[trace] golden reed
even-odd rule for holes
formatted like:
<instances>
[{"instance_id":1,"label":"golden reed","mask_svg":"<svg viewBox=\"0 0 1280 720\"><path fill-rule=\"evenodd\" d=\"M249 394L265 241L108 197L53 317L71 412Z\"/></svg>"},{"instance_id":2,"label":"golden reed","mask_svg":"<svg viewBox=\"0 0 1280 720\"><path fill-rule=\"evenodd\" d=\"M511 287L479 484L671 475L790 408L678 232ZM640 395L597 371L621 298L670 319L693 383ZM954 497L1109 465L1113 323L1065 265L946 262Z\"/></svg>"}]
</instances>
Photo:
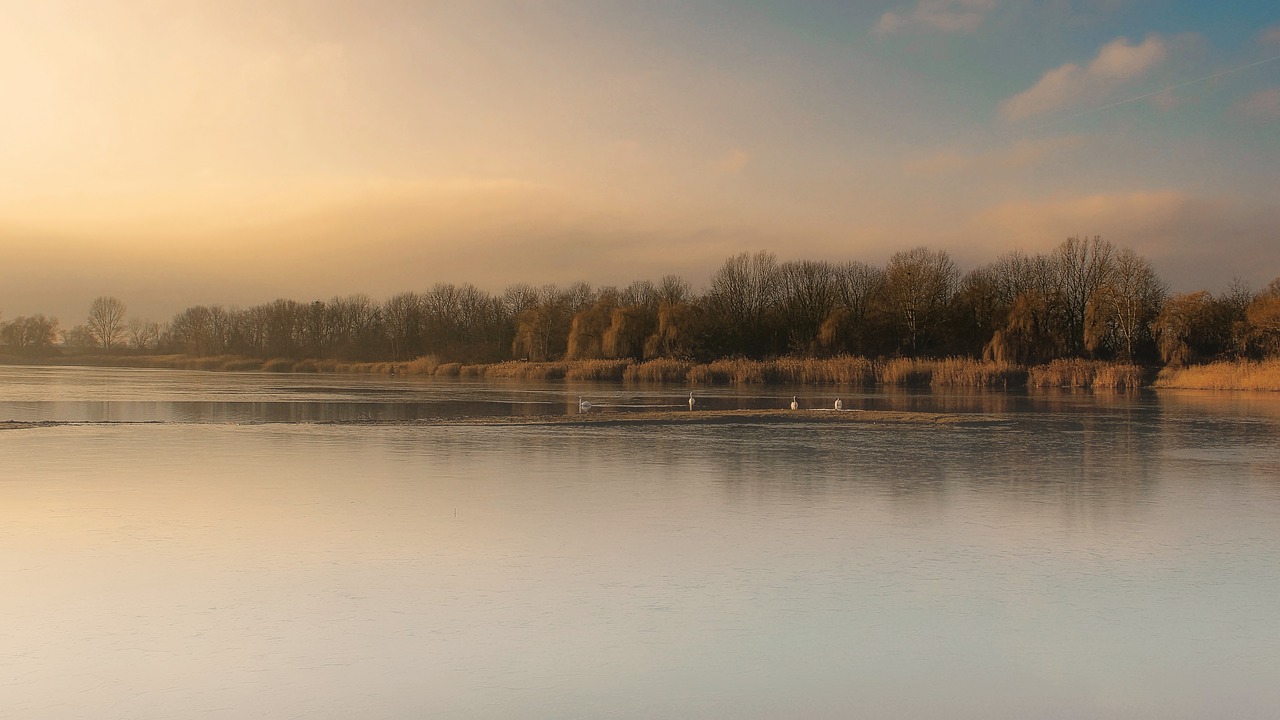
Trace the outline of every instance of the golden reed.
<instances>
[{"instance_id":1,"label":"golden reed","mask_svg":"<svg viewBox=\"0 0 1280 720\"><path fill-rule=\"evenodd\" d=\"M178 355L84 355L67 356L64 360L93 366L163 368L218 371L257 371L287 373L354 373L475 379L568 380L705 385L828 385L854 387L977 388L1065 388L1131 390L1141 387L1261 391L1280 391L1280 359L1261 361L1223 361L1179 368L1164 368L1153 378L1150 370L1132 364L1076 359L1062 359L1030 367L960 358L934 359L897 358L874 360L857 356L822 358L785 357L760 360L729 358L703 363L664 358L639 362L631 360L596 360L541 362L510 361L486 364L443 363L433 355L402 362L353 362L281 358L259 359L228 355L205 357Z\"/></svg>"}]
</instances>

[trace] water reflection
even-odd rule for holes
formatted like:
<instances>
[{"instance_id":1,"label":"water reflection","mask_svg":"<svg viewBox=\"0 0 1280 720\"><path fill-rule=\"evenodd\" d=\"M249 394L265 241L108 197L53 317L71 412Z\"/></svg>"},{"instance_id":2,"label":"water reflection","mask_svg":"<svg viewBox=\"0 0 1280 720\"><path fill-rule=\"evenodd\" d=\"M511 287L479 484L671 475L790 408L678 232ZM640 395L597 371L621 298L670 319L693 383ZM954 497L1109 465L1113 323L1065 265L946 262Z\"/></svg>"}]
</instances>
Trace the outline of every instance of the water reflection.
<instances>
[{"instance_id":1,"label":"water reflection","mask_svg":"<svg viewBox=\"0 0 1280 720\"><path fill-rule=\"evenodd\" d=\"M316 424L317 420L414 419L472 413L573 412L579 393L599 400L604 412L684 400L673 388L409 382L366 378L40 371L33 376L0 368L0 417L166 421L140 425L80 425L0 432L0 567L10 591L0 596L5 710L35 720L101 717L342 717L393 718L732 717L736 718L1267 717L1280 702L1271 669L1280 665L1280 620L1277 615L1280 490L1275 418L1252 404L1171 401L1162 393L1131 396L909 393L844 395L850 407L997 412L1009 420L994 426L808 425L487 426ZM779 402L794 393L720 388L706 402L742 406Z\"/></svg>"}]
</instances>

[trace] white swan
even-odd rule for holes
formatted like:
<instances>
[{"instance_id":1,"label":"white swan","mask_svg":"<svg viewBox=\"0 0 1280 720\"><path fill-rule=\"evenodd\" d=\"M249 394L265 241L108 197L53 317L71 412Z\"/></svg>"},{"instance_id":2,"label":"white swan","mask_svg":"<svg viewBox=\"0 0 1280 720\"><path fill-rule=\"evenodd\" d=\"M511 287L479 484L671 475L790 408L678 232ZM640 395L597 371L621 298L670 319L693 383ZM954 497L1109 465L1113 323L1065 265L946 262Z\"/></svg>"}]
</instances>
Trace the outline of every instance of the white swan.
<instances>
[{"instance_id":1,"label":"white swan","mask_svg":"<svg viewBox=\"0 0 1280 720\"><path fill-rule=\"evenodd\" d=\"M692 411L694 409L696 402L693 391L691 391L689 395L688 402L689 409Z\"/></svg>"},{"instance_id":2,"label":"white swan","mask_svg":"<svg viewBox=\"0 0 1280 720\"><path fill-rule=\"evenodd\" d=\"M580 395L578 399L579 400L578 404L579 410L584 412L590 410L592 406L591 402L582 398Z\"/></svg>"},{"instance_id":3,"label":"white swan","mask_svg":"<svg viewBox=\"0 0 1280 720\"><path fill-rule=\"evenodd\" d=\"M797 410L799 407L798 402L796 396L794 396L790 404L790 410Z\"/></svg>"},{"instance_id":4,"label":"white swan","mask_svg":"<svg viewBox=\"0 0 1280 720\"><path fill-rule=\"evenodd\" d=\"M834 409L838 411L844 409L844 405L841 399L837 398L834 404Z\"/></svg>"}]
</instances>

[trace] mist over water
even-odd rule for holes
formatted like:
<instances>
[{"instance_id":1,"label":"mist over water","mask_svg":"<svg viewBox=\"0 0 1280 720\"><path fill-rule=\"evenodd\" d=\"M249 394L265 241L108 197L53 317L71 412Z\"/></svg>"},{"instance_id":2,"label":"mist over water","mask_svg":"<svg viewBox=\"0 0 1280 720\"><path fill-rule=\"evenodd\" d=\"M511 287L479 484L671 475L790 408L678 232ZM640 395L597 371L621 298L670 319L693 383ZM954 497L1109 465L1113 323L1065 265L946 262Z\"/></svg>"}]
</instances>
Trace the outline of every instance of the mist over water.
<instances>
[{"instance_id":1,"label":"mist over water","mask_svg":"<svg viewBox=\"0 0 1280 720\"><path fill-rule=\"evenodd\" d=\"M379 378L56 368L0 368L0 420L60 420L81 424L0 431L0 568L9 590L0 596L0 693L13 717L720 718L1271 717L1280 703L1280 565L1280 408L1270 395L843 395L847 407L999 413L1005 421L982 427L843 424L573 426L480 426L367 422L490 415L572 413L581 394L605 413L683 403L683 387L435 382ZM780 407L796 392L810 405L828 407L835 390L717 388L699 392L699 407Z\"/></svg>"}]
</instances>

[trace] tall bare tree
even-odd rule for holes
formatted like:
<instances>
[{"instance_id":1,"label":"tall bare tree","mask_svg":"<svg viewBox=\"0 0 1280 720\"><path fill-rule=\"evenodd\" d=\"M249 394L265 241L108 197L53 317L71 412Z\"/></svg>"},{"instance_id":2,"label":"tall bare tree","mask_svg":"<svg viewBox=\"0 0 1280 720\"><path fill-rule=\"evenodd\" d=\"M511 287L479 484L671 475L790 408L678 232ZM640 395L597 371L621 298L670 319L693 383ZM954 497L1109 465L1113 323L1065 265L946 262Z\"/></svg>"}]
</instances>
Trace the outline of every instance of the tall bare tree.
<instances>
[{"instance_id":1,"label":"tall bare tree","mask_svg":"<svg viewBox=\"0 0 1280 720\"><path fill-rule=\"evenodd\" d=\"M927 352L937 341L936 334L945 319L946 311L957 286L959 273L954 262L945 251L919 247L894 254L885 267L882 300L886 313L902 335L901 349L911 355Z\"/></svg>"},{"instance_id":2,"label":"tall bare tree","mask_svg":"<svg viewBox=\"0 0 1280 720\"><path fill-rule=\"evenodd\" d=\"M125 321L126 305L116 297L100 296L91 303L88 315L87 326L99 347L103 349L110 349L123 339L125 331Z\"/></svg>"},{"instance_id":3,"label":"tall bare tree","mask_svg":"<svg viewBox=\"0 0 1280 720\"><path fill-rule=\"evenodd\" d=\"M772 351L772 324L770 314L775 311L781 290L776 255L762 251L754 254L741 253L728 259L713 276L705 302L714 325L722 336L720 349L727 354L738 353L760 356Z\"/></svg>"},{"instance_id":4,"label":"tall bare tree","mask_svg":"<svg viewBox=\"0 0 1280 720\"><path fill-rule=\"evenodd\" d=\"M778 269L782 285L782 315L788 335L788 349L794 352L811 353L818 347L820 327L835 307L837 294L834 268L829 262L815 261L795 261L782 264Z\"/></svg>"},{"instance_id":5,"label":"tall bare tree","mask_svg":"<svg viewBox=\"0 0 1280 720\"><path fill-rule=\"evenodd\" d=\"M1057 283L1057 288L1065 318L1066 345L1070 353L1079 354L1086 348L1085 325L1090 303L1096 300L1095 295L1111 281L1115 266L1114 260L1115 250L1114 245L1098 236L1082 239L1074 236L1067 239L1056 248L1052 255Z\"/></svg>"},{"instance_id":6,"label":"tall bare tree","mask_svg":"<svg viewBox=\"0 0 1280 720\"><path fill-rule=\"evenodd\" d=\"M1128 247L1116 252L1109 281L1099 289L1090 305L1092 312L1088 313L1095 322L1086 322L1086 348L1092 352L1103 342L1111 344L1117 356L1127 361L1133 361L1143 346L1151 340L1150 325L1158 313L1167 293L1166 287L1157 275L1152 265Z\"/></svg>"},{"instance_id":7,"label":"tall bare tree","mask_svg":"<svg viewBox=\"0 0 1280 720\"><path fill-rule=\"evenodd\" d=\"M883 270L858 261L849 261L833 266L834 306L819 328L819 342L823 349L829 352L849 352L863 354L869 351L868 342L870 334L869 320L872 303L883 281Z\"/></svg>"},{"instance_id":8,"label":"tall bare tree","mask_svg":"<svg viewBox=\"0 0 1280 720\"><path fill-rule=\"evenodd\" d=\"M30 352L46 350L53 346L58 336L58 320L39 314L28 316L21 316L0 324L0 344L16 349Z\"/></svg>"},{"instance_id":9,"label":"tall bare tree","mask_svg":"<svg viewBox=\"0 0 1280 720\"><path fill-rule=\"evenodd\" d=\"M155 348L161 336L162 328L158 322L139 318L133 318L128 322L127 335L130 346L138 350L150 350Z\"/></svg>"}]
</instances>

